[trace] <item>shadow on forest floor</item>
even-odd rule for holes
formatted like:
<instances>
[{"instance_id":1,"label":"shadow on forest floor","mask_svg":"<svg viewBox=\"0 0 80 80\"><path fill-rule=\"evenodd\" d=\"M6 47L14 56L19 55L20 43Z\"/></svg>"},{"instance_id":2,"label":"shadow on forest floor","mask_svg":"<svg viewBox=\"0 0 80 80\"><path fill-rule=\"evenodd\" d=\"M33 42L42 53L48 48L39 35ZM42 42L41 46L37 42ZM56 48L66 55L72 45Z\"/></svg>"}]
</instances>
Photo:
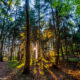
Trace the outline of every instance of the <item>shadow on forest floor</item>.
<instances>
[{"instance_id":1,"label":"shadow on forest floor","mask_svg":"<svg viewBox=\"0 0 80 80\"><path fill-rule=\"evenodd\" d=\"M65 69L64 67L59 67L58 69L55 69L54 67L51 67L51 68L46 68L44 65L43 67L40 67L41 65L40 66L35 66L34 68L35 68L34 73L35 73L35 79L34 80L77 80L80 79L79 75L80 75L80 73L77 75L77 77L75 76L74 75L76 75L75 71L70 73L70 70L72 71L72 70L66 67ZM80 70L78 72L80 72ZM73 74L75 74L73 75Z\"/></svg>"},{"instance_id":2,"label":"shadow on forest floor","mask_svg":"<svg viewBox=\"0 0 80 80\"><path fill-rule=\"evenodd\" d=\"M60 69L51 68L49 69L48 70L48 74L53 76L54 78L55 76L55 80L78 80L76 78L71 75L68 74L64 72ZM45 74L46 74L46 73L45 72Z\"/></svg>"}]
</instances>

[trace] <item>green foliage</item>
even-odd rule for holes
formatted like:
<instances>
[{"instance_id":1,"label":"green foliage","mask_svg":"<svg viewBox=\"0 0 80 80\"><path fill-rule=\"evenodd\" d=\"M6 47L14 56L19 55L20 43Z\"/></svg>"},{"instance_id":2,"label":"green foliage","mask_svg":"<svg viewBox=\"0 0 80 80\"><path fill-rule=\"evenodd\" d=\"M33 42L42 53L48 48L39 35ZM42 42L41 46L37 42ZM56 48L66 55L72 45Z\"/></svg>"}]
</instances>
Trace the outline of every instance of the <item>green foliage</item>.
<instances>
[{"instance_id":1,"label":"green foliage","mask_svg":"<svg viewBox=\"0 0 80 80\"><path fill-rule=\"evenodd\" d=\"M9 70L11 70L15 68L19 65L20 65L20 62L16 61L9 61L7 66Z\"/></svg>"},{"instance_id":2,"label":"green foliage","mask_svg":"<svg viewBox=\"0 0 80 80\"><path fill-rule=\"evenodd\" d=\"M56 8L61 6L62 2L63 1L55 0L51 0L51 7Z\"/></svg>"},{"instance_id":3,"label":"green foliage","mask_svg":"<svg viewBox=\"0 0 80 80\"><path fill-rule=\"evenodd\" d=\"M80 0L72 0L73 3L71 4L73 4L75 9L75 13L77 18L80 17Z\"/></svg>"},{"instance_id":4,"label":"green foliage","mask_svg":"<svg viewBox=\"0 0 80 80\"><path fill-rule=\"evenodd\" d=\"M13 4L13 0L8 0L7 3L9 7Z\"/></svg>"},{"instance_id":5,"label":"green foliage","mask_svg":"<svg viewBox=\"0 0 80 80\"><path fill-rule=\"evenodd\" d=\"M80 0L75 0L75 4L79 5L78 4L80 5Z\"/></svg>"},{"instance_id":6,"label":"green foliage","mask_svg":"<svg viewBox=\"0 0 80 80\"><path fill-rule=\"evenodd\" d=\"M74 62L72 61L76 62L79 62L80 60L80 59L74 58L69 58L69 62L70 61Z\"/></svg>"},{"instance_id":7,"label":"green foliage","mask_svg":"<svg viewBox=\"0 0 80 80\"><path fill-rule=\"evenodd\" d=\"M76 13L76 17L80 17L80 3L78 6L77 4Z\"/></svg>"},{"instance_id":8,"label":"green foliage","mask_svg":"<svg viewBox=\"0 0 80 80\"><path fill-rule=\"evenodd\" d=\"M72 8L72 5L71 0L66 0L68 1L64 0L65 1L59 0L51 0L51 7L55 9L56 11L58 9L59 14L58 12L59 16L65 16L69 13Z\"/></svg>"},{"instance_id":9,"label":"green foliage","mask_svg":"<svg viewBox=\"0 0 80 80\"><path fill-rule=\"evenodd\" d=\"M20 2L20 0L16 0L15 6L18 6Z\"/></svg>"},{"instance_id":10,"label":"green foliage","mask_svg":"<svg viewBox=\"0 0 80 80\"><path fill-rule=\"evenodd\" d=\"M13 19L14 18L10 17L10 21L13 21Z\"/></svg>"}]
</instances>

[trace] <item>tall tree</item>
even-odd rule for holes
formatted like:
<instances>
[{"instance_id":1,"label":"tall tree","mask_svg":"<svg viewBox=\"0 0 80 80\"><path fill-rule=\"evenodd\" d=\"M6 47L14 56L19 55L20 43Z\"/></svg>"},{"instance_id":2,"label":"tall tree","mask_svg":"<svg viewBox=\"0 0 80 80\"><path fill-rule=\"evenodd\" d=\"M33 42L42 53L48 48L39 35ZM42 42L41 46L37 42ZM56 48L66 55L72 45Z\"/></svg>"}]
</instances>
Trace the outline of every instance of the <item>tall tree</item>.
<instances>
[{"instance_id":1,"label":"tall tree","mask_svg":"<svg viewBox=\"0 0 80 80\"><path fill-rule=\"evenodd\" d=\"M30 72L30 28L29 23L30 25L29 18L29 0L25 0L26 13L26 47L25 60L25 64L23 73L25 74L29 74Z\"/></svg>"}]
</instances>

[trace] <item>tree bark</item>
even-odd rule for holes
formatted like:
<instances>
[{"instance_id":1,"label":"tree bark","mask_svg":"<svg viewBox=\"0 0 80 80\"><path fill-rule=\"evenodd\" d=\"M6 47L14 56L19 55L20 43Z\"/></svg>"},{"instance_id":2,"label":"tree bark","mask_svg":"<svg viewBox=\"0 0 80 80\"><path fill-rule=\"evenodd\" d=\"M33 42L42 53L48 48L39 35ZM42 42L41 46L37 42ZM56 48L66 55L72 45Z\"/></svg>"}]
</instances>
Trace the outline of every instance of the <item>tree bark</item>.
<instances>
[{"instance_id":1,"label":"tree bark","mask_svg":"<svg viewBox=\"0 0 80 80\"><path fill-rule=\"evenodd\" d=\"M54 51L56 55L56 63L55 61L57 67L59 60L59 54L60 42L60 37L59 24L59 19L58 12L58 8L56 8L56 10L55 14L56 18L54 16L53 12L53 8L51 8L52 12L53 21L53 25L55 20L56 24L54 28L54 36L55 42L54 47ZM52 4L52 2L49 3Z\"/></svg>"},{"instance_id":2,"label":"tree bark","mask_svg":"<svg viewBox=\"0 0 80 80\"><path fill-rule=\"evenodd\" d=\"M3 59L3 49L4 39L2 39L1 44L0 55L0 60L2 63Z\"/></svg>"},{"instance_id":3,"label":"tree bark","mask_svg":"<svg viewBox=\"0 0 80 80\"><path fill-rule=\"evenodd\" d=\"M25 0L26 6L25 4L26 8L26 26L27 24L26 29L27 29L26 34L26 48L25 59L25 63L24 67L23 74L29 74L30 72L30 32L29 19L29 0Z\"/></svg>"},{"instance_id":4,"label":"tree bark","mask_svg":"<svg viewBox=\"0 0 80 80\"><path fill-rule=\"evenodd\" d=\"M68 59L68 49L67 46L68 48L67 43L67 39L65 37L65 50L67 61Z\"/></svg>"},{"instance_id":5,"label":"tree bark","mask_svg":"<svg viewBox=\"0 0 80 80\"><path fill-rule=\"evenodd\" d=\"M4 24L5 24L3 19L3 24L1 34L1 42L0 53L0 61L3 61L3 50L4 38Z\"/></svg>"},{"instance_id":6,"label":"tree bark","mask_svg":"<svg viewBox=\"0 0 80 80\"><path fill-rule=\"evenodd\" d=\"M59 24L59 18L58 13L58 9L56 7L56 26L55 39L55 51L57 56L56 57L56 65L58 65L59 59L59 54L60 42L60 37Z\"/></svg>"},{"instance_id":7,"label":"tree bark","mask_svg":"<svg viewBox=\"0 0 80 80\"><path fill-rule=\"evenodd\" d=\"M63 48L62 43L61 41L61 52L63 60L64 60L64 56L62 46Z\"/></svg>"},{"instance_id":8,"label":"tree bark","mask_svg":"<svg viewBox=\"0 0 80 80\"><path fill-rule=\"evenodd\" d=\"M13 56L13 52L14 42L14 36L12 40L11 52L10 57L10 61L11 61Z\"/></svg>"},{"instance_id":9,"label":"tree bark","mask_svg":"<svg viewBox=\"0 0 80 80\"><path fill-rule=\"evenodd\" d=\"M38 10L39 22L39 29L38 27L39 31L39 38L38 43L39 41L38 50L38 58L40 61L41 55L41 46L40 33L40 0L38 2L39 9Z\"/></svg>"},{"instance_id":10,"label":"tree bark","mask_svg":"<svg viewBox=\"0 0 80 80\"><path fill-rule=\"evenodd\" d=\"M17 60L20 61L20 45L18 45L18 50L19 48L17 56Z\"/></svg>"}]
</instances>

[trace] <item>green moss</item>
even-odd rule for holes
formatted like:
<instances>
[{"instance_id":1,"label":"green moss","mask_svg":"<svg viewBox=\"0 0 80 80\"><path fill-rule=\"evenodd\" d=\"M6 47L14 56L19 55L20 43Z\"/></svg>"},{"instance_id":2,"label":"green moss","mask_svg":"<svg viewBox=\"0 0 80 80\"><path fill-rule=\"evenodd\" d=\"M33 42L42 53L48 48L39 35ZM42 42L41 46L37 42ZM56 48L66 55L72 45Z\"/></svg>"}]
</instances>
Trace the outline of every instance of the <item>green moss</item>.
<instances>
[{"instance_id":1,"label":"green moss","mask_svg":"<svg viewBox=\"0 0 80 80\"><path fill-rule=\"evenodd\" d=\"M70 58L67 60L76 62L80 61L80 59L74 58Z\"/></svg>"}]
</instances>

